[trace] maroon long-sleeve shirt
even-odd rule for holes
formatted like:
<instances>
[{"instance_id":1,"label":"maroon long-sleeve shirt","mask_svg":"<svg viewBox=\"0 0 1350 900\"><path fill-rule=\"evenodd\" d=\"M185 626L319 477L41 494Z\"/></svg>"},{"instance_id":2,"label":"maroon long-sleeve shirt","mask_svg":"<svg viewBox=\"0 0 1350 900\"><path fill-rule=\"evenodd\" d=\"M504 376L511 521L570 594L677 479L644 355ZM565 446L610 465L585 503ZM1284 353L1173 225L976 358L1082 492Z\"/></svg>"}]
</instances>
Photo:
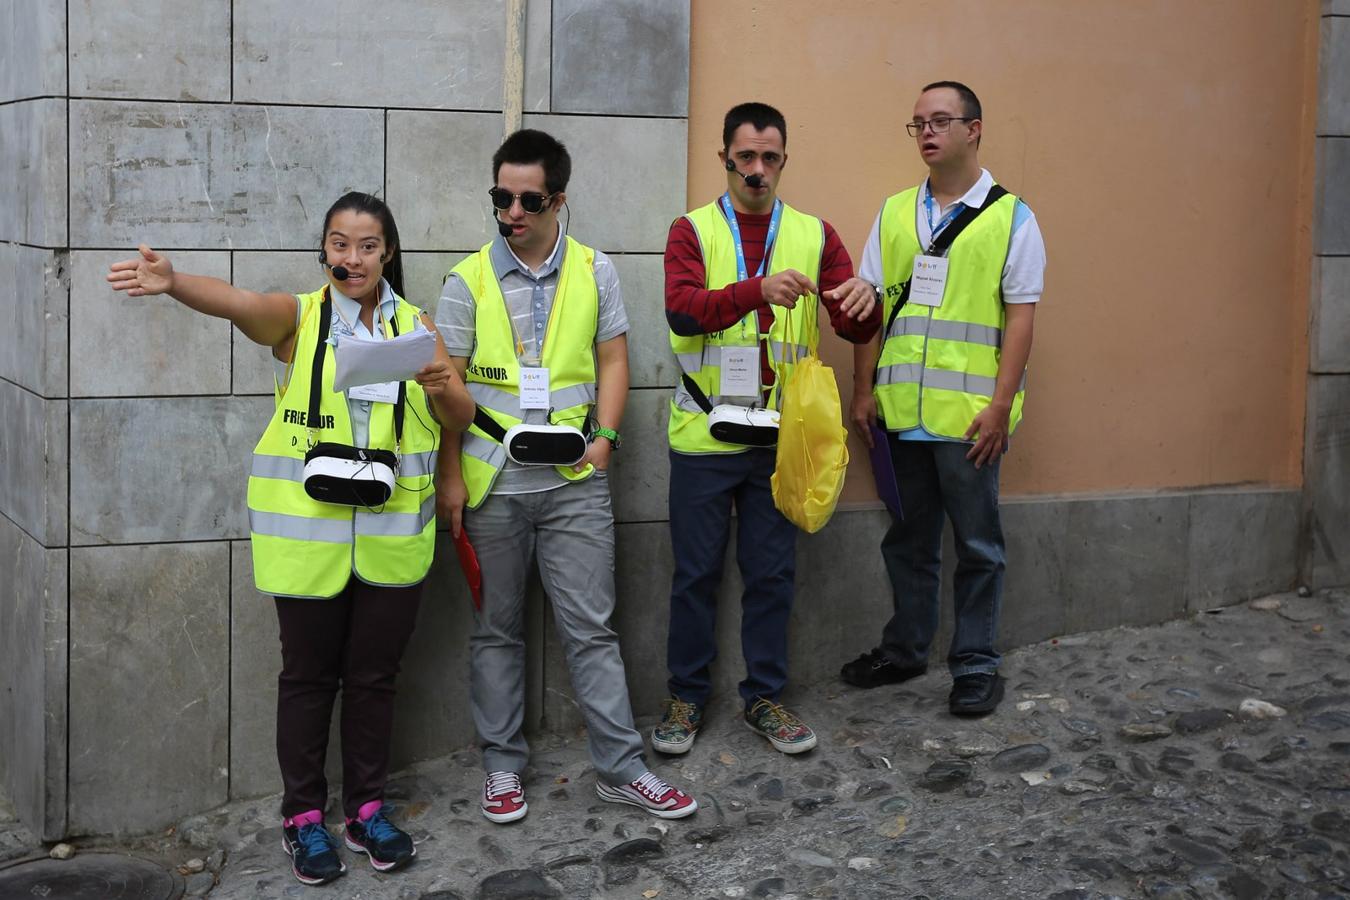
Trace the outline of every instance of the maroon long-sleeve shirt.
<instances>
[{"instance_id":1,"label":"maroon long-sleeve shirt","mask_svg":"<svg viewBox=\"0 0 1350 900\"><path fill-rule=\"evenodd\" d=\"M712 333L733 325L754 309L757 313L760 333L767 334L772 325L773 309L761 295L762 276L753 276L717 290L705 289L706 270L697 234L687 218L681 216L671 225L665 255L665 299L667 320L672 332L685 336ZM854 344L871 340L880 326L881 312L879 303L865 319L851 319L841 311L839 301L828 298L825 294L854 276L852 261L836 232L828 222L823 222L824 242L818 284L833 330L840 336ZM764 257L766 237L771 215L736 212L747 272L757 271ZM773 385L775 377L766 343L761 341L760 354L762 384Z\"/></svg>"}]
</instances>

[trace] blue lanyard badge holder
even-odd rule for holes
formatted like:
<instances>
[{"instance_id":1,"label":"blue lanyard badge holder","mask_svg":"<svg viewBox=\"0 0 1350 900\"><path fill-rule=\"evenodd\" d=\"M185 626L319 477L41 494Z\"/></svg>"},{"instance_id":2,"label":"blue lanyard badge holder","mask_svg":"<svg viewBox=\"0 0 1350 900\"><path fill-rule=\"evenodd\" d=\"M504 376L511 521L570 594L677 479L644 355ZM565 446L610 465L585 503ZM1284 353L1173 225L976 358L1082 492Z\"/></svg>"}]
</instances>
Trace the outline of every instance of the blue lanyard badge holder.
<instances>
[{"instance_id":1,"label":"blue lanyard badge holder","mask_svg":"<svg viewBox=\"0 0 1350 900\"><path fill-rule=\"evenodd\" d=\"M331 315L330 300L326 292L318 310L320 318L311 379L311 392L306 422L310 432L309 447L304 458L303 479L305 491L315 501L370 509L382 506L393 494L399 467L398 452L375 448L362 448L336 442L313 442L313 435L317 425L321 425L320 398L324 360L327 352ZM399 382L397 403L394 408L396 448L401 444L406 398L406 383ZM390 318L390 327L396 337L398 333L396 320Z\"/></svg>"},{"instance_id":2,"label":"blue lanyard badge holder","mask_svg":"<svg viewBox=\"0 0 1350 900\"><path fill-rule=\"evenodd\" d=\"M721 442L748 446L769 447L777 445L780 417L778 410L724 403L714 406L692 377L684 372L682 380L687 392L707 415L707 426L711 436ZM724 194L720 200L722 210L731 232L736 255L738 281L745 281L749 276L745 260L738 222L728 194ZM765 240L765 250L755 277L762 275L766 270L782 215L782 201L776 199ZM755 383L759 383L758 371L759 365L757 340L752 364ZM756 334L758 335L757 312L751 312L756 318Z\"/></svg>"}]
</instances>

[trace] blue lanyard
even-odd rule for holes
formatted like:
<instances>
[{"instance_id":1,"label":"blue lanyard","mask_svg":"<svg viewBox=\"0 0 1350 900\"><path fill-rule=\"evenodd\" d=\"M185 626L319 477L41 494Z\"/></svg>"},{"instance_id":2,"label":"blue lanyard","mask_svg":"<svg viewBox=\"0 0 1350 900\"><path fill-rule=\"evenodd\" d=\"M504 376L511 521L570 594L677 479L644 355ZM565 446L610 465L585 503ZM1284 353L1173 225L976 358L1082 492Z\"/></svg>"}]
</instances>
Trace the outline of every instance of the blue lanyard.
<instances>
[{"instance_id":1,"label":"blue lanyard","mask_svg":"<svg viewBox=\"0 0 1350 900\"><path fill-rule=\"evenodd\" d=\"M720 203L731 232L735 249L738 275L738 281L744 281L749 277L745 260L738 222L728 192L720 197ZM765 272L781 218L782 202L776 198L764 244L764 253L756 274L756 278Z\"/></svg>"},{"instance_id":2,"label":"blue lanyard","mask_svg":"<svg viewBox=\"0 0 1350 900\"><path fill-rule=\"evenodd\" d=\"M965 209L965 204L959 202L955 204L953 209L934 226L933 221L933 213L934 201L929 184L925 182L924 200L926 220L930 227L930 242Z\"/></svg>"}]
</instances>

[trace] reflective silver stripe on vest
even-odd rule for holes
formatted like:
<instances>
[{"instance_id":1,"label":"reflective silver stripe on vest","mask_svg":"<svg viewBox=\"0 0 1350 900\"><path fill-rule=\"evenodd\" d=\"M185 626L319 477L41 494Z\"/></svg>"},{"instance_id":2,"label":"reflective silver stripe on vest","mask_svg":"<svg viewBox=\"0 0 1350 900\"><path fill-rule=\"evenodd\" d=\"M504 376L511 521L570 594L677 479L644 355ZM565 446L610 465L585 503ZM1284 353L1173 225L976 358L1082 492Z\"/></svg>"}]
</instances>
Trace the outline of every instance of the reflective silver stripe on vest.
<instances>
[{"instance_id":1,"label":"reflective silver stripe on vest","mask_svg":"<svg viewBox=\"0 0 1350 900\"><path fill-rule=\"evenodd\" d=\"M507 458L505 449L500 443L471 432L466 431L462 435L461 446L462 452L496 469L500 469L504 465Z\"/></svg>"},{"instance_id":2,"label":"reflective silver stripe on vest","mask_svg":"<svg viewBox=\"0 0 1350 900\"><path fill-rule=\"evenodd\" d=\"M521 418L522 409L517 395L481 382L469 382L467 386L470 394L478 405L496 412L516 418ZM550 391L550 405L553 410L562 410L594 402L596 395L596 387L594 383L584 383Z\"/></svg>"},{"instance_id":3,"label":"reflective silver stripe on vest","mask_svg":"<svg viewBox=\"0 0 1350 900\"><path fill-rule=\"evenodd\" d=\"M691 375L706 367L721 367L722 353L726 346L750 346L748 345L711 345L704 347L701 352L676 354L678 363L682 371ZM787 362L795 363L810 352L807 347L795 343L774 341L769 343L773 362L780 364Z\"/></svg>"},{"instance_id":4,"label":"reflective silver stripe on vest","mask_svg":"<svg viewBox=\"0 0 1350 900\"><path fill-rule=\"evenodd\" d=\"M409 453L401 455L399 470L399 477L420 477L434 474L436 451L429 451L420 453Z\"/></svg>"},{"instance_id":5,"label":"reflective silver stripe on vest","mask_svg":"<svg viewBox=\"0 0 1350 900\"><path fill-rule=\"evenodd\" d=\"M769 346L773 355L773 362L780 364L789 362L794 364L809 354L809 348L799 344L788 342L770 342Z\"/></svg>"},{"instance_id":6,"label":"reflective silver stripe on vest","mask_svg":"<svg viewBox=\"0 0 1350 900\"><path fill-rule=\"evenodd\" d=\"M360 536L395 537L419 536L435 515L435 498L434 494L422 502L419 513L396 513L386 512L378 513L357 509L355 519L355 533Z\"/></svg>"},{"instance_id":7,"label":"reflective silver stripe on vest","mask_svg":"<svg viewBox=\"0 0 1350 900\"><path fill-rule=\"evenodd\" d=\"M677 407L682 411L694 414L702 414L705 413L681 382L676 385L674 400ZM709 395L708 399L712 407L725 404L749 408L761 406L757 398L744 396L730 397L722 395Z\"/></svg>"},{"instance_id":8,"label":"reflective silver stripe on vest","mask_svg":"<svg viewBox=\"0 0 1350 900\"><path fill-rule=\"evenodd\" d=\"M683 372L693 375L705 367L720 367L722 345L705 345L700 352L676 354L678 364Z\"/></svg>"},{"instance_id":9,"label":"reflective silver stripe on vest","mask_svg":"<svg viewBox=\"0 0 1350 900\"><path fill-rule=\"evenodd\" d=\"M886 366L878 368L876 382L877 386L889 384L919 383L921 379L922 365L918 363L911 363Z\"/></svg>"},{"instance_id":10,"label":"reflective silver stripe on vest","mask_svg":"<svg viewBox=\"0 0 1350 900\"><path fill-rule=\"evenodd\" d=\"M251 475L257 477L291 481L297 483L304 483L304 459L261 454L255 453L252 458ZM400 458L399 477L420 477L434 474L434 463L436 451L402 454Z\"/></svg>"},{"instance_id":11,"label":"reflective silver stripe on vest","mask_svg":"<svg viewBox=\"0 0 1350 900\"><path fill-rule=\"evenodd\" d=\"M682 383L676 385L674 400L677 407L682 411L693 414L700 414L704 412L685 388ZM714 406L718 404L720 398L709 397L709 401Z\"/></svg>"},{"instance_id":12,"label":"reflective silver stripe on vest","mask_svg":"<svg viewBox=\"0 0 1350 900\"><path fill-rule=\"evenodd\" d=\"M250 474L254 477L293 481L299 483L303 483L304 460L296 457L268 455L256 453L252 457Z\"/></svg>"},{"instance_id":13,"label":"reflective silver stripe on vest","mask_svg":"<svg viewBox=\"0 0 1350 900\"><path fill-rule=\"evenodd\" d=\"M257 511L249 509L250 530L255 534L306 541L333 543L350 543L352 539L352 526L350 521L315 518L287 514Z\"/></svg>"},{"instance_id":14,"label":"reflective silver stripe on vest","mask_svg":"<svg viewBox=\"0 0 1350 900\"><path fill-rule=\"evenodd\" d=\"M923 387L928 387L963 392L992 398L996 383L994 378L947 370L930 368L924 370L922 382Z\"/></svg>"},{"instance_id":15,"label":"reflective silver stripe on vest","mask_svg":"<svg viewBox=\"0 0 1350 900\"><path fill-rule=\"evenodd\" d=\"M924 387L956 391L993 398L996 378L934 368L922 368L920 364L912 363L882 367L878 370L877 385L910 383L920 384ZM1018 392L1025 391L1028 373L1024 370Z\"/></svg>"},{"instance_id":16,"label":"reflective silver stripe on vest","mask_svg":"<svg viewBox=\"0 0 1350 900\"><path fill-rule=\"evenodd\" d=\"M1001 330L994 327L958 321L942 320L916 315L898 317L887 337L914 336L925 336L936 339L964 342L984 346L1001 347Z\"/></svg>"}]
</instances>

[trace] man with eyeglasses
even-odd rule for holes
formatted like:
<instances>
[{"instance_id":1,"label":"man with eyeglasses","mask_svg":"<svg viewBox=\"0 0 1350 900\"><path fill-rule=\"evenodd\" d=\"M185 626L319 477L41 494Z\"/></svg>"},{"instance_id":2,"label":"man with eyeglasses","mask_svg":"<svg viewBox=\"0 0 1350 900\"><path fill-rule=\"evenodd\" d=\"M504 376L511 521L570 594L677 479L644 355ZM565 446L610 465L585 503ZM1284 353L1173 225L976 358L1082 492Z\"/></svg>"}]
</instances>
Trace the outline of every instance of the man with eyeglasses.
<instances>
[{"instance_id":1,"label":"man with eyeglasses","mask_svg":"<svg viewBox=\"0 0 1350 900\"><path fill-rule=\"evenodd\" d=\"M532 555L537 558L542 583L553 610L577 699L584 716L600 799L635 806L661 818L682 818L697 810L697 802L647 770L640 733L635 730L617 638L609 623L615 605L613 516L607 472L612 451L620 446L619 428L628 391L627 320L614 267L606 256L566 235L558 221L571 171L570 155L562 144L544 132L525 129L510 135L494 155L490 200L500 234L454 268L445 281L435 318L450 355L478 407L473 426L462 435L446 432L438 464L437 506L458 539L462 528L471 536L482 576L482 601L471 636L470 699L486 772L480 810L489 821L502 824L523 818L528 809L520 776L528 764L529 748L523 735L525 656L523 607ZM538 451L571 434L578 445L586 435L584 457L541 462ZM520 462L509 448L536 447Z\"/></svg>"},{"instance_id":2,"label":"man with eyeglasses","mask_svg":"<svg viewBox=\"0 0 1350 900\"><path fill-rule=\"evenodd\" d=\"M1000 187L978 161L983 112L975 93L962 83L941 80L923 88L907 127L930 174L922 184L887 199L866 243L860 274L885 295L881 339L855 347L854 393L849 414L855 428L870 448L873 425L882 420L905 516L893 521L880 546L892 585L894 614L883 629L880 645L841 668L845 682L863 688L899 683L923 674L939 620L941 543L944 513L952 522L958 560L954 580L955 628L946 663L953 678L948 707L956 715L983 715L995 709L1004 694L995 642L1006 558L998 505L999 464L1021 415L1036 304L1042 292L1046 250L1035 218L1023 202Z\"/></svg>"},{"instance_id":3,"label":"man with eyeglasses","mask_svg":"<svg viewBox=\"0 0 1350 900\"><path fill-rule=\"evenodd\" d=\"M682 377L670 410L670 523L675 572L671 589L668 652L670 698L663 719L653 732L653 748L666 753L685 753L692 747L712 691L710 667L716 654L715 615L733 504L737 514L737 557L743 582L741 640L747 674L738 687L746 724L781 753L809 751L816 743L815 732L779 702L787 681L787 628L794 595L796 527L774 507L770 484L776 461L771 425L760 447L714 436L710 422L769 420L780 406L780 390L801 354L818 336L818 295L837 334L852 342L870 340L879 324L873 285L854 277L851 259L831 225L782 203L776 191L787 160L785 120L779 111L762 103L744 103L726 113L719 157L728 188L721 198L674 221L666 248L666 315Z\"/></svg>"}]
</instances>

